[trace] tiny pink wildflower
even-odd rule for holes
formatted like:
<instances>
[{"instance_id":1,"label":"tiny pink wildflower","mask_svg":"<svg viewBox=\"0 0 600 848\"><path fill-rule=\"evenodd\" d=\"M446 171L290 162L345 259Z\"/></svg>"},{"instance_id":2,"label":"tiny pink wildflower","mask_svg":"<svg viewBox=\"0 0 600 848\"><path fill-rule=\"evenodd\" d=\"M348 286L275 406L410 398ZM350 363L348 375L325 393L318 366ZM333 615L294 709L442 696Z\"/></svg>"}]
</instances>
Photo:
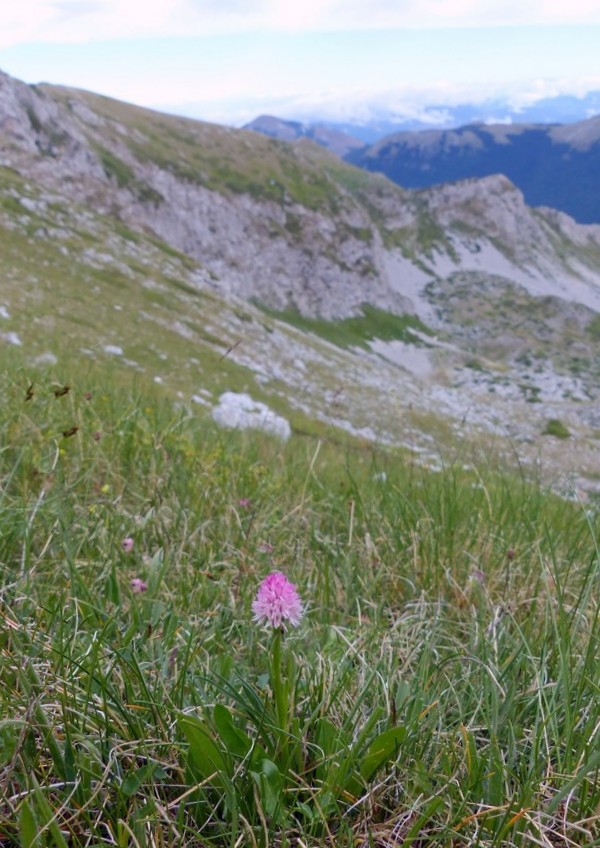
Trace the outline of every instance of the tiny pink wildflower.
<instances>
[{"instance_id":1,"label":"tiny pink wildflower","mask_svg":"<svg viewBox=\"0 0 600 848\"><path fill-rule=\"evenodd\" d=\"M486 576L485 572L479 569L475 569L471 572L470 579L473 581L475 581L482 585L486 582Z\"/></svg>"},{"instance_id":2,"label":"tiny pink wildflower","mask_svg":"<svg viewBox=\"0 0 600 848\"><path fill-rule=\"evenodd\" d=\"M148 587L146 582L140 578L133 578L130 582L130 587L133 593L141 593L146 592Z\"/></svg>"},{"instance_id":3,"label":"tiny pink wildflower","mask_svg":"<svg viewBox=\"0 0 600 848\"><path fill-rule=\"evenodd\" d=\"M248 498L240 498L238 501L238 505L242 508L246 509L250 507L251 505L251 500Z\"/></svg>"},{"instance_id":4,"label":"tiny pink wildflower","mask_svg":"<svg viewBox=\"0 0 600 848\"><path fill-rule=\"evenodd\" d=\"M260 584L256 597L252 605L255 620L259 622L263 620L275 629L285 627L285 622L289 622L293 626L298 626L303 615L303 607L295 585L289 581L282 572L272 572Z\"/></svg>"},{"instance_id":5,"label":"tiny pink wildflower","mask_svg":"<svg viewBox=\"0 0 600 848\"><path fill-rule=\"evenodd\" d=\"M127 537L122 540L122 548L125 553L130 553L133 549L134 543L133 538Z\"/></svg>"}]
</instances>

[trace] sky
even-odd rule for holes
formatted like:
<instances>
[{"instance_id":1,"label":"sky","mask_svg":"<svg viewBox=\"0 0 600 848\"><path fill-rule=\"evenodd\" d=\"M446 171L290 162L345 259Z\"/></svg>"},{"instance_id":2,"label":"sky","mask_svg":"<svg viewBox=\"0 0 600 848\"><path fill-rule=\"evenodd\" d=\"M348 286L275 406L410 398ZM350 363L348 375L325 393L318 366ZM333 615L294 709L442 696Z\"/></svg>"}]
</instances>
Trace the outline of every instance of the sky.
<instances>
[{"instance_id":1,"label":"sky","mask_svg":"<svg viewBox=\"0 0 600 848\"><path fill-rule=\"evenodd\" d=\"M263 113L304 120L319 118L341 121L366 121L386 111L418 116L428 106L504 98L517 108L544 97L600 90L600 2L596 0L13 0L0 0L0 69L29 83L46 82L80 87L140 105L238 126Z\"/></svg>"}]
</instances>

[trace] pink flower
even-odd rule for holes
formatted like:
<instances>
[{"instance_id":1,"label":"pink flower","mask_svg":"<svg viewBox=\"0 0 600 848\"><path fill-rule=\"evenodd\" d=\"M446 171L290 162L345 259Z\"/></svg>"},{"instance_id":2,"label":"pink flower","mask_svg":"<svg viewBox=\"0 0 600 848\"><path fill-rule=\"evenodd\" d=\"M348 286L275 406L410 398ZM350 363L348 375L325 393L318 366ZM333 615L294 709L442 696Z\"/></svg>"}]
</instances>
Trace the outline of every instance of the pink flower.
<instances>
[{"instance_id":1,"label":"pink flower","mask_svg":"<svg viewBox=\"0 0 600 848\"><path fill-rule=\"evenodd\" d=\"M125 553L129 553L133 550L134 542L132 538L126 537L121 541L122 548Z\"/></svg>"},{"instance_id":2,"label":"pink flower","mask_svg":"<svg viewBox=\"0 0 600 848\"><path fill-rule=\"evenodd\" d=\"M246 509L250 507L252 501L248 498L240 498L238 501L238 505L242 508Z\"/></svg>"},{"instance_id":3,"label":"pink flower","mask_svg":"<svg viewBox=\"0 0 600 848\"><path fill-rule=\"evenodd\" d=\"M140 578L133 578L130 582L130 587L133 593L141 593L146 592L148 587L146 582Z\"/></svg>"},{"instance_id":4,"label":"pink flower","mask_svg":"<svg viewBox=\"0 0 600 848\"><path fill-rule=\"evenodd\" d=\"M262 582L258 590L257 595L252 604L252 610L254 614L254 619L260 623L263 619L275 629L285 627L285 620L294 626L298 626L303 615L303 607L295 585L290 582L282 572L271 572Z\"/></svg>"}]
</instances>

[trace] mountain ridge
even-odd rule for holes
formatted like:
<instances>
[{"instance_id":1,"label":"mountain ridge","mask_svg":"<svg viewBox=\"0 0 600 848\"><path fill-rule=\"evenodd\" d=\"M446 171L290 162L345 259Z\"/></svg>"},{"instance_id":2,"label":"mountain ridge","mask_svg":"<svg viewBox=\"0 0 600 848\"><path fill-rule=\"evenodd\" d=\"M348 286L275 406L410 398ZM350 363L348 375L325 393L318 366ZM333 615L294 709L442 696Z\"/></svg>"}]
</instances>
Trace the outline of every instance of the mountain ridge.
<instances>
[{"instance_id":1,"label":"mountain ridge","mask_svg":"<svg viewBox=\"0 0 600 848\"><path fill-rule=\"evenodd\" d=\"M558 208L581 223L599 223L600 217L600 116L573 124L561 125L472 124L452 130L432 130L400 133L385 137L371 146L346 154L346 160L368 170L381 173L406 188L424 188L442 183L503 173L522 190L528 205Z\"/></svg>"},{"instance_id":2,"label":"mountain ridge","mask_svg":"<svg viewBox=\"0 0 600 848\"><path fill-rule=\"evenodd\" d=\"M359 149L365 146L364 142L349 133L333 128L324 124L306 124L296 121L285 120L269 115L261 115L249 123L245 124L241 129L254 131L282 141L292 142L301 139L306 139L314 141L342 158L352 151Z\"/></svg>"}]
</instances>

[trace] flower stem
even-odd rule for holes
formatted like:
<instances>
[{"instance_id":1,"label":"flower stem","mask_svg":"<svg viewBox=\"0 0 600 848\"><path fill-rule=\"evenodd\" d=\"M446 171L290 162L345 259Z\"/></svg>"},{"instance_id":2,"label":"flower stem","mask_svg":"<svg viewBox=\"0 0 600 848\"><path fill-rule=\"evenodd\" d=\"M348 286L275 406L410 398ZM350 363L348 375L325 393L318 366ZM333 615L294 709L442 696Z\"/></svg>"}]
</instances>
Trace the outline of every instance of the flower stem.
<instances>
[{"instance_id":1,"label":"flower stem","mask_svg":"<svg viewBox=\"0 0 600 848\"><path fill-rule=\"evenodd\" d=\"M281 651L283 635L283 630L280 628L274 631L271 656L271 677L277 722L280 729L284 735L287 733L288 715L285 685L282 678L282 667Z\"/></svg>"}]
</instances>

